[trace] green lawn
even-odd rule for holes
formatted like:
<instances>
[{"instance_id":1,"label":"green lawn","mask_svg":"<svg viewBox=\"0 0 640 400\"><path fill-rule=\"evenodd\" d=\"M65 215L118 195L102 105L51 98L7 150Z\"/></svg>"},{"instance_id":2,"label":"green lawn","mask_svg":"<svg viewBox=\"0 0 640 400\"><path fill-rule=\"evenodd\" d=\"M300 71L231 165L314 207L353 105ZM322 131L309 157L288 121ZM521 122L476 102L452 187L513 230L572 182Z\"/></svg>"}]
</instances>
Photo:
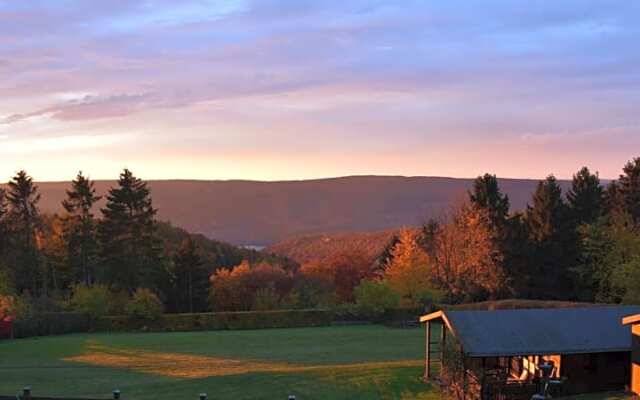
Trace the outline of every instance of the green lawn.
<instances>
[{"instance_id":1,"label":"green lawn","mask_svg":"<svg viewBox=\"0 0 640 400\"><path fill-rule=\"evenodd\" d=\"M206 392L210 399L286 399L288 394L295 394L298 400L315 399L441 399L437 391L421 381L424 332L420 329L395 329L378 326L340 327L176 333L86 334L4 341L0 341L0 394L14 395L25 385L32 386L35 395L108 397L113 388L121 389L124 399L197 399L197 393Z\"/></svg>"}]
</instances>

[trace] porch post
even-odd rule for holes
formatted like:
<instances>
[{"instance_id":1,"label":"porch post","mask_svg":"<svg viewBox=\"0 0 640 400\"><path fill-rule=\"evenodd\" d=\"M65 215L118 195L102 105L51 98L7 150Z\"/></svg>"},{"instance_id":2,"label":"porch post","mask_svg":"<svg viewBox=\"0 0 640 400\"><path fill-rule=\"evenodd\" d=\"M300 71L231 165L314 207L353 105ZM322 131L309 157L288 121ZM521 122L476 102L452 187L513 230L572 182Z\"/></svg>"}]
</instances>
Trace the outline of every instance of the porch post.
<instances>
[{"instance_id":1,"label":"porch post","mask_svg":"<svg viewBox=\"0 0 640 400\"><path fill-rule=\"evenodd\" d=\"M425 373L425 379L429 379L430 377L430 367L431 339L431 325L430 321L427 321L425 326L426 332L426 358Z\"/></svg>"},{"instance_id":2,"label":"porch post","mask_svg":"<svg viewBox=\"0 0 640 400\"><path fill-rule=\"evenodd\" d=\"M440 345L441 347L440 352L441 368L444 363L445 354L446 342L446 333L447 329L446 325L443 319L441 326L441 341Z\"/></svg>"}]
</instances>

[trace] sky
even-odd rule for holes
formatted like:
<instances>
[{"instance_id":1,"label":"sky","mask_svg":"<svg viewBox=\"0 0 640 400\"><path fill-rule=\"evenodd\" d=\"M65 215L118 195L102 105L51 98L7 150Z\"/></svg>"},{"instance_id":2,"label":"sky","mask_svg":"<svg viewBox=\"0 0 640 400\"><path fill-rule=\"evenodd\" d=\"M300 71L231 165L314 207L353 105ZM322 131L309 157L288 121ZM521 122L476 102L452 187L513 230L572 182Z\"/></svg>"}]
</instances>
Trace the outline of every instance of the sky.
<instances>
[{"instance_id":1,"label":"sky","mask_svg":"<svg viewBox=\"0 0 640 400\"><path fill-rule=\"evenodd\" d=\"M256 0L205 1L61 0L28 1L0 0L0 181L8 180L15 171L25 169L38 181L72 179L79 170L95 179L114 179L125 166L144 179L230 179L285 180L352 175L417 175L471 177L487 172L503 177L542 178L551 173L566 179L585 164L605 178L616 178L625 162L640 155L640 1L498 1Z\"/></svg>"}]
</instances>

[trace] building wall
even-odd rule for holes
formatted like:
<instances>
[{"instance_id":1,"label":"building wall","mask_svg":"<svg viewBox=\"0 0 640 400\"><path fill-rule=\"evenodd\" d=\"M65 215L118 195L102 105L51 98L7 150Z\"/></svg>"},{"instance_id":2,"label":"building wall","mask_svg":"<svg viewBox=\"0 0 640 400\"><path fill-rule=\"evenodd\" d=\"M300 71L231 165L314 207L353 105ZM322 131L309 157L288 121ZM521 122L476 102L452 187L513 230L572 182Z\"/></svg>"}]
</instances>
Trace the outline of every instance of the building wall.
<instances>
[{"instance_id":1,"label":"building wall","mask_svg":"<svg viewBox=\"0 0 640 400\"><path fill-rule=\"evenodd\" d=\"M574 394L623 389L629 385L630 377L630 362L631 354L628 352L619 352L615 353L598 353L567 355L563 355L561 361L561 376L568 378L563 387L564 394Z\"/></svg>"},{"instance_id":2,"label":"building wall","mask_svg":"<svg viewBox=\"0 0 640 400\"><path fill-rule=\"evenodd\" d=\"M631 389L636 395L640 395L640 324L632 324L632 344L631 367Z\"/></svg>"}]
</instances>

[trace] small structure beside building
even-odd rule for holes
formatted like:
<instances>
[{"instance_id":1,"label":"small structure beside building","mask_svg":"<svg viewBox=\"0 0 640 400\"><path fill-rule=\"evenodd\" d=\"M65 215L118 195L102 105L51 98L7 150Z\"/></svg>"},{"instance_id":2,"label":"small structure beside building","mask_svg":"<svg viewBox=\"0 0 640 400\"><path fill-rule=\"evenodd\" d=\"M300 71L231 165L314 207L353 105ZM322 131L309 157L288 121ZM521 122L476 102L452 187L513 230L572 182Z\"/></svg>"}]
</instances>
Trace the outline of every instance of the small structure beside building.
<instances>
[{"instance_id":1,"label":"small structure beside building","mask_svg":"<svg viewBox=\"0 0 640 400\"><path fill-rule=\"evenodd\" d=\"M630 390L636 395L640 396L640 314L633 314L622 319L622 325L631 325L631 339L632 347L630 363L631 375L631 381Z\"/></svg>"},{"instance_id":2,"label":"small structure beside building","mask_svg":"<svg viewBox=\"0 0 640 400\"><path fill-rule=\"evenodd\" d=\"M440 311L423 316L420 321L425 324L426 334L425 379L438 379L455 397L463 399L530 399L532 395L540 391L541 363L553 363L551 378L557 381L557 392L564 395L623 389L629 385L631 372L631 338L627 328L620 323L623 317L633 314L640 314L640 307L630 306L599 306L595 307L479 311ZM640 386L640 368L638 374Z\"/></svg>"}]
</instances>

